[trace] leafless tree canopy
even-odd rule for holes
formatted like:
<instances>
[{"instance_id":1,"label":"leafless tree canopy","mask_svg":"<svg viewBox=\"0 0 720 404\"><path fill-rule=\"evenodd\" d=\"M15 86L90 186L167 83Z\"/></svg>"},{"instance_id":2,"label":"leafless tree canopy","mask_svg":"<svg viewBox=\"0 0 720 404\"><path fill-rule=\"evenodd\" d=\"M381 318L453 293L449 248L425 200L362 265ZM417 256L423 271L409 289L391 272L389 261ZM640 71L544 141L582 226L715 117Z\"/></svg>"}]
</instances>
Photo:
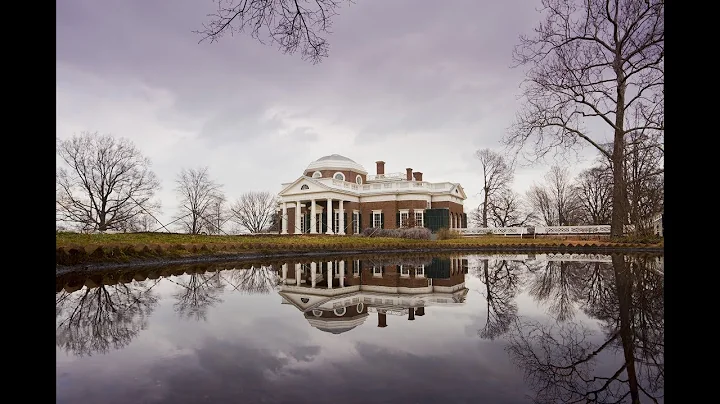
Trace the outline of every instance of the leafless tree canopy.
<instances>
[{"instance_id":1,"label":"leafless tree canopy","mask_svg":"<svg viewBox=\"0 0 720 404\"><path fill-rule=\"evenodd\" d=\"M652 234L652 219L664 210L664 149L661 143L661 137L655 132L650 131L645 133L639 132L631 133L627 143L625 163L625 171L627 188L628 212L628 222L634 226L637 233L642 234Z\"/></svg>"},{"instance_id":2,"label":"leafless tree canopy","mask_svg":"<svg viewBox=\"0 0 720 404\"><path fill-rule=\"evenodd\" d=\"M553 166L545 177L546 183L541 185L535 183L527 193L528 202L532 207L536 215L548 226L568 226L581 224L579 203L568 168Z\"/></svg>"},{"instance_id":3,"label":"leafless tree canopy","mask_svg":"<svg viewBox=\"0 0 720 404\"><path fill-rule=\"evenodd\" d=\"M494 200L489 207L490 217L494 226L499 227L519 227L528 225L536 220L536 216L526 205L519 194L510 189L504 189Z\"/></svg>"},{"instance_id":4,"label":"leafless tree canopy","mask_svg":"<svg viewBox=\"0 0 720 404\"><path fill-rule=\"evenodd\" d=\"M216 183L210 179L207 167L196 169L182 169L177 178L176 183L177 185L175 189L180 199L180 211L178 219L185 231L191 234L199 234L202 232L208 232L211 228L215 231L212 212L214 208L224 197L221 191L222 185Z\"/></svg>"},{"instance_id":5,"label":"leafless tree canopy","mask_svg":"<svg viewBox=\"0 0 720 404\"><path fill-rule=\"evenodd\" d=\"M483 292L487 306L487 314L485 326L478 333L481 338L493 340L508 332L509 328L517 318L518 307L515 298L519 290L518 270L514 267L519 263L512 263L505 260L495 260L491 263L487 258L481 262L481 268L479 272L479 278L485 287Z\"/></svg>"},{"instance_id":6,"label":"leafless tree canopy","mask_svg":"<svg viewBox=\"0 0 720 404\"><path fill-rule=\"evenodd\" d=\"M217 12L208 15L208 22L204 23L202 29L194 32L202 37L200 42L207 40L214 42L220 39L223 35L249 32L251 37L261 42L277 45L285 53L292 54L300 50L303 59L316 63L327 57L329 45L323 34L331 34L332 18L337 15L337 9L344 3L353 3L353 0L214 0L217 5Z\"/></svg>"},{"instance_id":7,"label":"leafless tree canopy","mask_svg":"<svg viewBox=\"0 0 720 404\"><path fill-rule=\"evenodd\" d=\"M489 207L493 203L495 198L505 189L509 187L513 179L513 168L507 163L502 155L489 149L483 149L476 152L476 158L480 161L482 168L482 174L483 182L482 186L483 198L483 202L481 206L482 212L482 227L487 227Z\"/></svg>"},{"instance_id":8,"label":"leafless tree canopy","mask_svg":"<svg viewBox=\"0 0 720 404\"><path fill-rule=\"evenodd\" d=\"M150 169L150 160L143 156L129 140L96 133L84 132L70 139L57 141L57 154L66 166L58 169L56 175L56 210L59 220L69 222L79 226L84 231L122 230L130 225L142 215L147 215L160 208L158 203L151 200L160 185L155 175Z\"/></svg>"},{"instance_id":9,"label":"leafless tree canopy","mask_svg":"<svg viewBox=\"0 0 720 404\"><path fill-rule=\"evenodd\" d=\"M580 173L575 185L575 190L580 206L579 208L584 222L588 224L599 225L605 225L609 223L610 219L612 192L612 171L600 167L593 167Z\"/></svg>"},{"instance_id":10,"label":"leafless tree canopy","mask_svg":"<svg viewBox=\"0 0 720 404\"><path fill-rule=\"evenodd\" d=\"M592 145L613 164L613 206L611 227L613 236L622 236L626 219L625 210L624 158L626 135L638 131L664 132L664 0L542 0L545 19L539 26L532 37L522 36L513 54L517 64L529 67L523 93L525 106L505 139L506 144L521 150L528 144L533 148L530 159L541 158L551 151L565 152L578 145ZM611 152L602 147L603 131L591 132L588 124L596 122L613 132Z\"/></svg>"},{"instance_id":11,"label":"leafless tree canopy","mask_svg":"<svg viewBox=\"0 0 720 404\"><path fill-rule=\"evenodd\" d=\"M242 194L240 198L232 205L231 210L232 220L236 222L246 230L252 233L259 233L265 231L271 225L276 212L277 204L277 199L275 195L266 191L261 191L257 192L249 192Z\"/></svg>"}]
</instances>

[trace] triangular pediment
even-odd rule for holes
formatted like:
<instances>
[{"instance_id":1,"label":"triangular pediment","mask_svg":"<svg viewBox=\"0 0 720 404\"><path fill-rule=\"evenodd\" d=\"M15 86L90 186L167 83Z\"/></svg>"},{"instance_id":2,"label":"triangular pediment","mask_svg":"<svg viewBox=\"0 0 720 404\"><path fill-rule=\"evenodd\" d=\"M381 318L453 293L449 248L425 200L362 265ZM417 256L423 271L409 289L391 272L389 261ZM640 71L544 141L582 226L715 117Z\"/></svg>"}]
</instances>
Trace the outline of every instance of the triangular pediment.
<instances>
[{"instance_id":1,"label":"triangular pediment","mask_svg":"<svg viewBox=\"0 0 720 404\"><path fill-rule=\"evenodd\" d=\"M332 189L325 185L318 182L309 177L303 176L296 180L291 183L286 185L279 193L280 196L300 194L307 192L313 192L330 190Z\"/></svg>"},{"instance_id":2,"label":"triangular pediment","mask_svg":"<svg viewBox=\"0 0 720 404\"><path fill-rule=\"evenodd\" d=\"M455 196L459 197L463 199L467 199L466 193L465 192L463 188L460 184L455 184L451 190L451 194Z\"/></svg>"}]
</instances>

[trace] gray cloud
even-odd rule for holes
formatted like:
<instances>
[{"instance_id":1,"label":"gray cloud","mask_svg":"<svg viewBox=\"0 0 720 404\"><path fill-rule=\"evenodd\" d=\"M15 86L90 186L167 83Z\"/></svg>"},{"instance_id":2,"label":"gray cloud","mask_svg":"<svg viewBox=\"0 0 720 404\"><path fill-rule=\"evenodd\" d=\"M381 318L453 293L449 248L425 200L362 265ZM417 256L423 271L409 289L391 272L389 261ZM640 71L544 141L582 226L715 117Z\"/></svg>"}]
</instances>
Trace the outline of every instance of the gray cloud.
<instances>
[{"instance_id":1,"label":"gray cloud","mask_svg":"<svg viewBox=\"0 0 720 404\"><path fill-rule=\"evenodd\" d=\"M521 70L509 69L512 49L520 33L529 31L538 20L534 1L487 2L464 0L423 7L410 0L381 2L364 0L341 8L329 37L331 56L316 66L301 60L300 55L285 55L272 46L264 46L246 35L224 37L219 43L199 43L195 33L215 6L212 1L180 0L171 2L66 0L57 6L57 46L58 136L65 139L78 130L97 130L131 138L156 163L157 173L165 185L161 195L165 213L171 216L176 204L170 185L182 165L209 165L231 200L248 190L279 190L280 183L293 181L312 160L331 153L344 154L372 170L374 160L386 159L391 172L414 166L429 180L461 182L471 195L477 178L472 151L486 147L499 149L499 141L517 109L518 86L523 77ZM237 177L245 169L262 175ZM436 156L448 156L453 161L444 161Z\"/></svg>"}]
</instances>

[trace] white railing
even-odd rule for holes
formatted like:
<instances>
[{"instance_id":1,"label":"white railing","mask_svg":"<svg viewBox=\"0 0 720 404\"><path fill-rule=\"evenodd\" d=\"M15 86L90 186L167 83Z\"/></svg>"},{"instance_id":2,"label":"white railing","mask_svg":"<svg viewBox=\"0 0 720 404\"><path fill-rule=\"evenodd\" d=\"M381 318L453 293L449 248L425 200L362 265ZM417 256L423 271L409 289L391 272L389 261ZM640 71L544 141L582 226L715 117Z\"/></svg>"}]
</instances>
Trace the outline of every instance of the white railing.
<instances>
[{"instance_id":1,"label":"white railing","mask_svg":"<svg viewBox=\"0 0 720 404\"><path fill-rule=\"evenodd\" d=\"M513 227L482 228L482 227L467 228L453 229L464 235L468 236L477 235L485 235L489 234L498 235L512 235L521 236L526 234L545 235L568 235L591 234L610 234L610 225L593 225L591 226L557 226Z\"/></svg>"},{"instance_id":2,"label":"white railing","mask_svg":"<svg viewBox=\"0 0 720 404\"><path fill-rule=\"evenodd\" d=\"M509 227L487 228L477 227L475 228L461 228L457 229L461 234L468 235L483 235L487 234L504 235L520 235L527 234L527 227Z\"/></svg>"},{"instance_id":3,"label":"white railing","mask_svg":"<svg viewBox=\"0 0 720 404\"><path fill-rule=\"evenodd\" d=\"M611 225L593 225L591 226L535 226L534 234L552 234L556 235L565 234L610 234Z\"/></svg>"},{"instance_id":4,"label":"white railing","mask_svg":"<svg viewBox=\"0 0 720 404\"><path fill-rule=\"evenodd\" d=\"M406 173L401 173L396 173L379 174L375 175L368 175L366 176L368 181L379 180L401 180L406 179Z\"/></svg>"}]
</instances>

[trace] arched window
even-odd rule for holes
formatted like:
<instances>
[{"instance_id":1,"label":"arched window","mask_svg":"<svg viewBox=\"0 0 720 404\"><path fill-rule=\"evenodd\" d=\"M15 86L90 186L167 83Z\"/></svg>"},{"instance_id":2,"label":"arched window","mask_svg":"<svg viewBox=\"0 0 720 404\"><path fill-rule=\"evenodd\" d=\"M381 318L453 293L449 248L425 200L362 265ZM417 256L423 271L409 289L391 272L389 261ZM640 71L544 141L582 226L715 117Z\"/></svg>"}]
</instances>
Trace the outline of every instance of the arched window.
<instances>
[{"instance_id":1,"label":"arched window","mask_svg":"<svg viewBox=\"0 0 720 404\"><path fill-rule=\"evenodd\" d=\"M361 175L357 175L356 178L356 183L358 184L362 184L362 179Z\"/></svg>"},{"instance_id":2,"label":"arched window","mask_svg":"<svg viewBox=\"0 0 720 404\"><path fill-rule=\"evenodd\" d=\"M322 177L322 173L320 171L316 171L312 174L312 178L320 178Z\"/></svg>"},{"instance_id":3,"label":"arched window","mask_svg":"<svg viewBox=\"0 0 720 404\"><path fill-rule=\"evenodd\" d=\"M362 313L362 312L364 308L364 304L361 302L356 305L356 309L358 313Z\"/></svg>"},{"instance_id":4,"label":"arched window","mask_svg":"<svg viewBox=\"0 0 720 404\"><path fill-rule=\"evenodd\" d=\"M334 309L334 314L337 316L343 316L346 312L346 308L344 307L340 308L338 308Z\"/></svg>"},{"instance_id":5,"label":"arched window","mask_svg":"<svg viewBox=\"0 0 720 404\"><path fill-rule=\"evenodd\" d=\"M310 187L306 184L305 184L301 186L301 190L308 190L309 188Z\"/></svg>"},{"instance_id":6,"label":"arched window","mask_svg":"<svg viewBox=\"0 0 720 404\"><path fill-rule=\"evenodd\" d=\"M321 310L313 310L312 313L315 317L321 317L323 313Z\"/></svg>"},{"instance_id":7,"label":"arched window","mask_svg":"<svg viewBox=\"0 0 720 404\"><path fill-rule=\"evenodd\" d=\"M339 180L344 181L345 179L345 177L343 173L341 172L336 172L333 176L333 178Z\"/></svg>"}]
</instances>

